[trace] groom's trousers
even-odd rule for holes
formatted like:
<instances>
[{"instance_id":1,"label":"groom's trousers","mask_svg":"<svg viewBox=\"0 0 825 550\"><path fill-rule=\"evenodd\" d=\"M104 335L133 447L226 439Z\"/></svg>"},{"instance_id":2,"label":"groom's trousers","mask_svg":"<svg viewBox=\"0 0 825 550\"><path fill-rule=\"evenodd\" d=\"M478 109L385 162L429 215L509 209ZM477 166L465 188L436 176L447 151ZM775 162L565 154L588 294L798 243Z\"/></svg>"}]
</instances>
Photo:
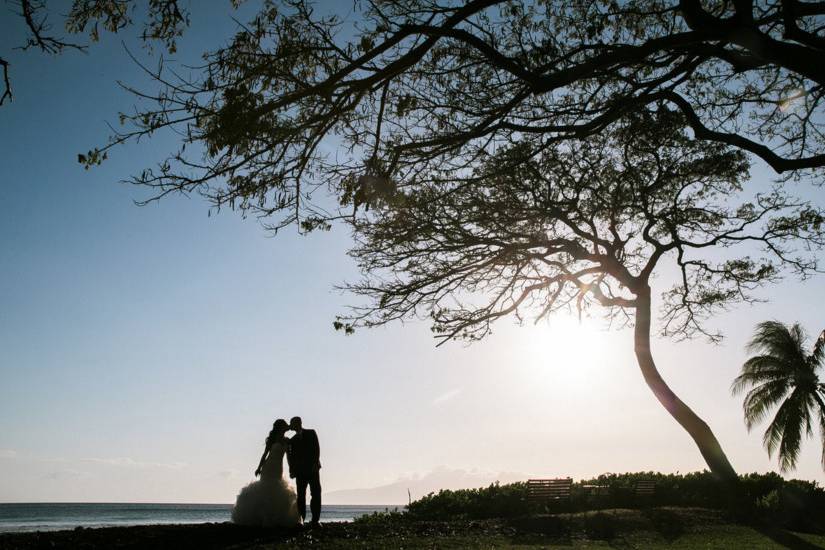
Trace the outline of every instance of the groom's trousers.
<instances>
[{"instance_id":1,"label":"groom's trousers","mask_svg":"<svg viewBox=\"0 0 825 550\"><path fill-rule=\"evenodd\" d=\"M307 486L309 486L311 498L310 505L313 523L320 520L321 510L321 487L319 475L319 470L306 477L302 476L296 476L297 500L297 507L302 519L306 519L306 494Z\"/></svg>"}]
</instances>

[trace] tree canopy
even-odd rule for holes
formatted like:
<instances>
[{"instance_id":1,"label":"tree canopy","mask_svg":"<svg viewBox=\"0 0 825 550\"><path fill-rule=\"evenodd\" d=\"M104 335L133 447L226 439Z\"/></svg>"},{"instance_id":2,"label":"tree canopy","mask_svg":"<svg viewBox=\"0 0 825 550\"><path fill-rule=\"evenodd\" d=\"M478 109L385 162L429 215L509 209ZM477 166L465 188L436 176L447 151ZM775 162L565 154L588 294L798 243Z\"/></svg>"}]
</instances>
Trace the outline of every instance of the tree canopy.
<instances>
[{"instance_id":1,"label":"tree canopy","mask_svg":"<svg viewBox=\"0 0 825 550\"><path fill-rule=\"evenodd\" d=\"M51 12L45 0L7 0L12 12L18 16L26 32L25 41L15 49L20 50L35 50L48 54L59 54L67 50L84 50L88 47L81 42L64 36L62 32L54 28L53 21L59 19L66 32L73 35L87 34L92 41L99 41L101 30L116 33L134 24L136 7L145 3L131 0L73 0L69 14L63 15ZM176 48L176 39L181 36L189 22L188 11L180 6L177 0L148 0L145 4L142 38L145 42L161 41L169 52L174 52ZM6 57L0 55L0 66L3 72L3 88L0 94L0 105L12 99L11 63Z\"/></svg>"},{"instance_id":2,"label":"tree canopy","mask_svg":"<svg viewBox=\"0 0 825 550\"><path fill-rule=\"evenodd\" d=\"M491 143L541 135L544 141L586 137L603 131L610 123L635 110L663 103L681 112L697 138L730 145L760 157L781 174L825 167L823 96L825 92L825 4L798 0L754 1L645 0L580 2L491 0L401 0L392 2L357 0L345 18L304 0L265 2L251 22L240 26L232 43L207 47L204 63L189 82L161 69L157 75L161 85L157 92L141 90L138 111L120 116L126 127L113 143L170 127L184 135L183 145L200 144L171 154L167 161L133 179L158 193L200 191L217 205L231 205L278 219L275 225L327 217L308 197L314 188L334 184L347 175L394 177L451 159L471 159ZM117 32L139 20L144 40L159 41L173 51L191 16L176 0L74 0L62 23L68 33L85 33L95 40L103 30ZM82 46L52 31L50 21L60 18L41 0L16 0L13 4L29 34L24 47L51 53ZM346 162L321 154L319 147L331 138L353 150ZM80 156L81 163L95 164L103 158L106 146ZM9 98L8 60L0 59L6 81L3 99Z\"/></svg>"},{"instance_id":3,"label":"tree canopy","mask_svg":"<svg viewBox=\"0 0 825 550\"><path fill-rule=\"evenodd\" d=\"M822 61L825 6L793 0L778 2L717 2L642 0L628 3L476 0L469 2L418 0L356 2L356 12L346 19L318 10L301 0L266 5L251 22L241 27L230 44L207 52L204 65L190 81L158 69L159 91L143 93L137 112L123 115L124 129L109 145L81 157L82 162L95 165L111 145L170 127L184 136L180 149L159 165L135 176L133 182L153 188L157 197L170 192L200 192L218 206L229 205L266 217L276 228L297 221L313 228L336 216L310 197L319 186L346 195L352 187L361 187L356 202L367 201L375 182L401 181L448 163L469 165L501 143L521 143L526 158L539 153L539 144L596 135L626 114L663 105L680 112L696 138L732 146L759 157L779 172L793 175L825 167L822 102L825 80ZM349 154L331 155L323 146L332 142Z\"/></svg>"},{"instance_id":4,"label":"tree canopy","mask_svg":"<svg viewBox=\"0 0 825 550\"><path fill-rule=\"evenodd\" d=\"M752 290L789 270L805 276L817 270L816 250L825 244L824 212L816 206L795 198L779 184L756 193L744 188L750 166L742 151L690 139L682 113L664 110L657 113L640 112L617 122L597 136L543 146L537 156L523 153L540 145L523 141L492 152L472 170L448 164L426 178L418 174L353 221L357 245L352 251L367 279L347 288L371 299L370 304L339 320L345 326L373 325L411 316L431 316L438 339L479 338L487 334L493 321L508 314L539 319L560 308L607 307L618 319L633 319L639 293L651 283L660 263L673 262L679 268L675 283L663 296L663 333L680 338L698 333L718 338L702 324L707 317L734 302L754 300Z\"/></svg>"}]
</instances>

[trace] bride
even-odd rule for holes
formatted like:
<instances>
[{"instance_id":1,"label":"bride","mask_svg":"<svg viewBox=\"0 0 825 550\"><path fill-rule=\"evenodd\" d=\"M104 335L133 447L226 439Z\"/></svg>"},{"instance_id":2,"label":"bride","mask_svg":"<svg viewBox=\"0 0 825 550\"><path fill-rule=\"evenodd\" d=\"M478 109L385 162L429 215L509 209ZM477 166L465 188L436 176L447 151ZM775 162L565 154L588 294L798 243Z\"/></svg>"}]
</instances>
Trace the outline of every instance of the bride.
<instances>
[{"instance_id":1,"label":"bride","mask_svg":"<svg viewBox=\"0 0 825 550\"><path fill-rule=\"evenodd\" d=\"M265 449L255 474L260 474L260 479L245 486L238 495L232 513L232 520L235 524L270 527L278 526L289 527L297 526L301 523L296 504L296 494L283 478L283 461L289 440L284 436L289 426L285 420L277 419L266 440Z\"/></svg>"}]
</instances>

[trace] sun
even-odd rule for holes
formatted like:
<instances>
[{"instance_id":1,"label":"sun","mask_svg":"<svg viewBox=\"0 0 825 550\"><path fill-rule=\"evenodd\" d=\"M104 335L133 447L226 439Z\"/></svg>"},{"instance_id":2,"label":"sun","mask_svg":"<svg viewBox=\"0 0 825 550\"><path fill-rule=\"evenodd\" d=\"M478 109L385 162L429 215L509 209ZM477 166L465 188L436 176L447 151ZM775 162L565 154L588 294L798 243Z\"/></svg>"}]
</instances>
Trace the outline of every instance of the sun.
<instances>
[{"instance_id":1,"label":"sun","mask_svg":"<svg viewBox=\"0 0 825 550\"><path fill-rule=\"evenodd\" d=\"M527 376L535 383L547 383L563 387L587 383L597 376L603 375L613 361L615 353L614 338L599 322L591 319L579 319L569 315L558 314L547 322L542 322L528 329L529 334L525 334L526 345L522 346L519 358Z\"/></svg>"}]
</instances>

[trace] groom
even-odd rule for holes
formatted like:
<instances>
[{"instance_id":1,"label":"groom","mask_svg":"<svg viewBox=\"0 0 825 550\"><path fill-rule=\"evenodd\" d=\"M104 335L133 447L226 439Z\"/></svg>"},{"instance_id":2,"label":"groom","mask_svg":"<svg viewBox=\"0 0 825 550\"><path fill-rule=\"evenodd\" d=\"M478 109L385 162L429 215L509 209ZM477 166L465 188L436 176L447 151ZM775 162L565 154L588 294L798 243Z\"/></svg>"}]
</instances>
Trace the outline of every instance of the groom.
<instances>
[{"instance_id":1,"label":"groom","mask_svg":"<svg viewBox=\"0 0 825 550\"><path fill-rule=\"evenodd\" d=\"M297 491L297 503L299 513L304 521L306 517L306 489L309 484L311 496L310 506L312 515L311 526L317 526L320 518L321 508L321 488L319 476L320 465L320 452L318 438L314 430L302 428L302 419L296 416L291 419L290 428L296 434L290 439L287 456L289 465L290 477L296 479Z\"/></svg>"}]
</instances>

